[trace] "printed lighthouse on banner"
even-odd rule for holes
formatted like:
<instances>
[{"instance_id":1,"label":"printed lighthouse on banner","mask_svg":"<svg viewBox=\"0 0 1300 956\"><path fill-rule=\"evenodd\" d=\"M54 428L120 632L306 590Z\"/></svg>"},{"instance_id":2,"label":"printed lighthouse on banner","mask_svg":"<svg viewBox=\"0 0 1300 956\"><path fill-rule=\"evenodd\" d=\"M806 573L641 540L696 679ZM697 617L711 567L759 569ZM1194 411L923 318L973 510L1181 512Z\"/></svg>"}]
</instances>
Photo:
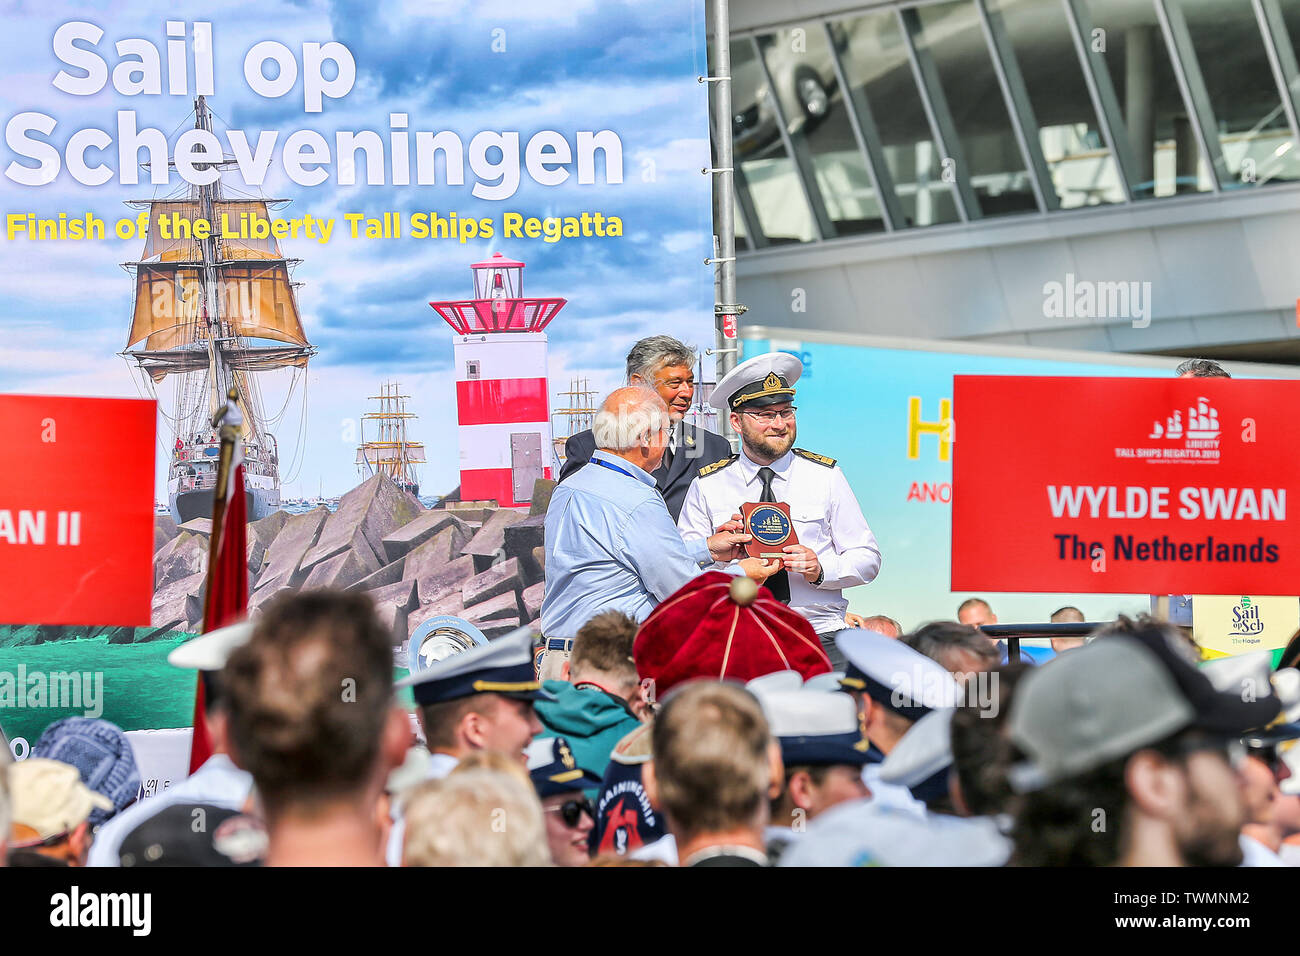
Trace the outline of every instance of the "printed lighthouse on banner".
<instances>
[{"instance_id":1,"label":"printed lighthouse on banner","mask_svg":"<svg viewBox=\"0 0 1300 956\"><path fill-rule=\"evenodd\" d=\"M501 507L529 505L536 479L553 477L545 328L566 304L565 298L523 298L522 273L525 264L496 253L488 259L471 265L475 297L467 300L430 302L431 307L458 333L453 337L460 456L461 500L496 500Z\"/></svg>"}]
</instances>

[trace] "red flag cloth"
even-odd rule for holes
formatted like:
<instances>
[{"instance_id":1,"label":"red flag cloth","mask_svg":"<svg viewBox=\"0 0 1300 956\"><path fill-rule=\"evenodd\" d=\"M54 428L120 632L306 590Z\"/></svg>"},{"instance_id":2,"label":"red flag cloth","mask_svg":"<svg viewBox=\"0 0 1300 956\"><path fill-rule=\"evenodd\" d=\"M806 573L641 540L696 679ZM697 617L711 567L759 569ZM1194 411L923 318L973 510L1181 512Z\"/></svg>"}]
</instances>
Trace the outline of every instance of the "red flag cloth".
<instances>
[{"instance_id":1,"label":"red flag cloth","mask_svg":"<svg viewBox=\"0 0 1300 956\"><path fill-rule=\"evenodd\" d=\"M203 625L204 634L246 618L248 596L246 540L246 507L243 466L240 462L234 467L218 542L219 552L208 571L211 578ZM212 744L205 717L204 687L200 677L196 693L189 772L193 772L212 755Z\"/></svg>"},{"instance_id":2,"label":"red flag cloth","mask_svg":"<svg viewBox=\"0 0 1300 956\"><path fill-rule=\"evenodd\" d=\"M698 575L659 605L639 627L634 644L634 659L639 678L654 680L659 697L681 682L697 678L745 681L779 670L796 670L805 678L831 671L829 660L814 629L804 617L773 598L771 592L744 577L731 577L717 570Z\"/></svg>"}]
</instances>

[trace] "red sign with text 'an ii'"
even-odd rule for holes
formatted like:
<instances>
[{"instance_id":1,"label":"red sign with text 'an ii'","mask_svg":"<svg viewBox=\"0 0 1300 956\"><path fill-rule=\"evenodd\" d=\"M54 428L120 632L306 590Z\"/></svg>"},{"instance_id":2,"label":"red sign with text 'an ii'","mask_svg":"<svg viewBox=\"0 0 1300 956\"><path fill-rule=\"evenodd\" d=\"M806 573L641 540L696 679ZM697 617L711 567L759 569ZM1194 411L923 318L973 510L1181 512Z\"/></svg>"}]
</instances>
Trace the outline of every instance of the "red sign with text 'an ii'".
<instances>
[{"instance_id":1,"label":"red sign with text 'an ii'","mask_svg":"<svg viewBox=\"0 0 1300 956\"><path fill-rule=\"evenodd\" d=\"M0 624L147 626L150 622L152 590L153 509L156 402L142 400L0 395L0 572Z\"/></svg>"},{"instance_id":2,"label":"red sign with text 'an ii'","mask_svg":"<svg viewBox=\"0 0 1300 956\"><path fill-rule=\"evenodd\" d=\"M954 376L954 470L951 587L959 591L1162 593L1294 595L1300 585L1300 525L1287 510L1300 504L1300 382L1271 380Z\"/></svg>"}]
</instances>

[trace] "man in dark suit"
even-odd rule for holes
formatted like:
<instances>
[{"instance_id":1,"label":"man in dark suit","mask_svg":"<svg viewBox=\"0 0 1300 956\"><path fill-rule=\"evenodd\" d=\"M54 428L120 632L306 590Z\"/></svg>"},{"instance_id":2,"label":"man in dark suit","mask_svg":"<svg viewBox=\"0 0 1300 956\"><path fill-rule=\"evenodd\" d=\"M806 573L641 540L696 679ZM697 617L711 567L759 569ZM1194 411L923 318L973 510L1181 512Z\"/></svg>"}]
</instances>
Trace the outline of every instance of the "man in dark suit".
<instances>
[{"instance_id":1,"label":"man in dark suit","mask_svg":"<svg viewBox=\"0 0 1300 956\"><path fill-rule=\"evenodd\" d=\"M652 475L674 520L678 518L688 488L701 468L731 455L730 444L721 436L682 422L692 403L695 388L694 371L696 352L672 336L660 335L639 340L631 349L627 358L627 381L629 385L642 385L655 389L667 405L674 425L661 466ZM561 482L586 465L596 447L592 431L587 429L568 438L565 445L565 461L559 477Z\"/></svg>"}]
</instances>

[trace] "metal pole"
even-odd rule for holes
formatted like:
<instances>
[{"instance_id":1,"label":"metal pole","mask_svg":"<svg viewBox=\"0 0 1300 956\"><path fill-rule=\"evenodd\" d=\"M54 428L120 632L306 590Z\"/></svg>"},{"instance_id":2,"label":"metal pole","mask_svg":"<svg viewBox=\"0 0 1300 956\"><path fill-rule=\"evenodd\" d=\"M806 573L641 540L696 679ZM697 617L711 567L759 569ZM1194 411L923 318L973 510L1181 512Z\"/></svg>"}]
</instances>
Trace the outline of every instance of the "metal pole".
<instances>
[{"instance_id":1,"label":"metal pole","mask_svg":"<svg viewBox=\"0 0 1300 956\"><path fill-rule=\"evenodd\" d=\"M713 0L714 69L710 78L710 95L713 154L712 185L715 256L708 262L716 268L715 337L715 377L718 381L735 366L739 347L737 335L738 317L747 309L737 302L735 259L733 144L731 125L732 107L730 52L729 0ZM727 416L719 415L720 434L735 442Z\"/></svg>"}]
</instances>

